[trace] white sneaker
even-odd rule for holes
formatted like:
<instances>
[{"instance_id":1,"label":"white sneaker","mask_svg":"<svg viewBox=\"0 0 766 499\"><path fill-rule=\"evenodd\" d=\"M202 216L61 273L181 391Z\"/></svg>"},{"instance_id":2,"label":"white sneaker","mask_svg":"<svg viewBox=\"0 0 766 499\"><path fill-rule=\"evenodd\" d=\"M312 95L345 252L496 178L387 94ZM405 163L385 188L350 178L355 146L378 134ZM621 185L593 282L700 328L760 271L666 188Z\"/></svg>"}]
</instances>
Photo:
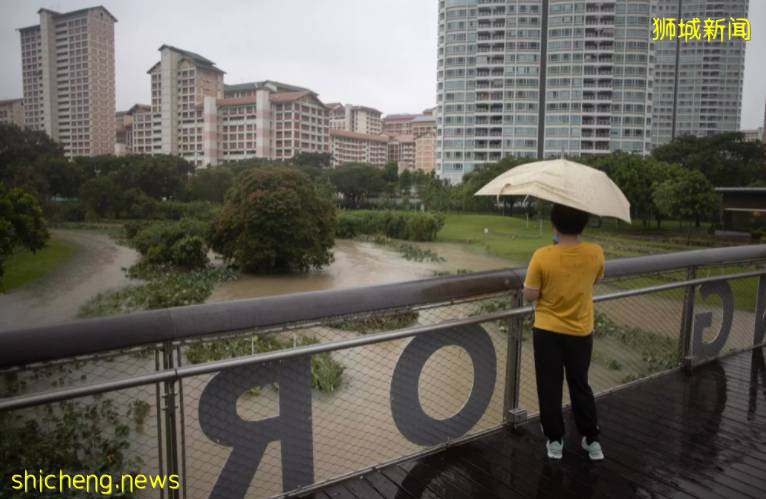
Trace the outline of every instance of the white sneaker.
<instances>
[{"instance_id":1,"label":"white sneaker","mask_svg":"<svg viewBox=\"0 0 766 499\"><path fill-rule=\"evenodd\" d=\"M547 456L552 459L562 459L563 455L563 445L562 441L552 441L548 440L546 444Z\"/></svg>"},{"instance_id":2,"label":"white sneaker","mask_svg":"<svg viewBox=\"0 0 766 499\"><path fill-rule=\"evenodd\" d=\"M593 441L589 446L586 437L582 437L582 447L586 452L587 450L590 460L595 461L599 461L604 459L604 454L602 449L598 441Z\"/></svg>"}]
</instances>

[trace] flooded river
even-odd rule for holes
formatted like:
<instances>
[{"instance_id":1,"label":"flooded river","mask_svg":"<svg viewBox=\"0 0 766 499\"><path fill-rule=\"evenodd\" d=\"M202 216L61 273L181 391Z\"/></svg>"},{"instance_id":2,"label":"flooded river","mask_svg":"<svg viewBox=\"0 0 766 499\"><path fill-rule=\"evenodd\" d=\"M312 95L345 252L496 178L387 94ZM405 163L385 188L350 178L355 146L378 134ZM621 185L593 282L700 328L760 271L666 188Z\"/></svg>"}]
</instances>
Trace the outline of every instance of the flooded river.
<instances>
[{"instance_id":1,"label":"flooded river","mask_svg":"<svg viewBox=\"0 0 766 499\"><path fill-rule=\"evenodd\" d=\"M75 320L80 306L100 292L126 285L130 282L122 270L138 262L138 253L133 249L118 245L108 236L89 231L75 230L52 230L52 236L73 245L75 250L71 259L48 275L41 279L5 294L0 294L0 331L5 330L46 325Z\"/></svg>"},{"instance_id":2,"label":"flooded river","mask_svg":"<svg viewBox=\"0 0 766 499\"><path fill-rule=\"evenodd\" d=\"M323 270L297 275L260 276L244 275L235 281L223 284L214 291L207 302L215 302L246 298L328 289L335 289L393 283L431 277L437 272L455 272L459 269L474 271L494 270L518 265L511 261L474 251L463 245L448 243L414 243L419 247L433 251L446 260L442 262L423 262L409 261L392 249L372 243L338 239L333 250L335 258L334 262Z\"/></svg>"}]
</instances>

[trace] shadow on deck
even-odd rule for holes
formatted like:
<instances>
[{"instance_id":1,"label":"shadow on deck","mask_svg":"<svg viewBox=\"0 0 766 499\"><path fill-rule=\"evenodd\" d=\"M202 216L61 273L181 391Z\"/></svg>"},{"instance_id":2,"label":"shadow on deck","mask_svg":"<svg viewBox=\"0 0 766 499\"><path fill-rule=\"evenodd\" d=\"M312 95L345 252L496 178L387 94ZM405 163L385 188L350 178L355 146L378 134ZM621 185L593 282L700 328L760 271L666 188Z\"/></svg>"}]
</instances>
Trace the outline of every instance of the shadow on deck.
<instances>
[{"instance_id":1,"label":"shadow on deck","mask_svg":"<svg viewBox=\"0 0 766 499\"><path fill-rule=\"evenodd\" d=\"M543 436L536 419L516 429L503 429L473 441L438 453L389 466L320 490L309 497L323 498L491 498L579 498L602 497L617 498L640 497L766 498L766 371L762 349L725 358L698 368L690 375L677 371L632 386L600 398L597 403L606 461L591 464L580 445L571 414L566 415L568 433L562 462L551 462L545 457Z\"/></svg>"}]
</instances>

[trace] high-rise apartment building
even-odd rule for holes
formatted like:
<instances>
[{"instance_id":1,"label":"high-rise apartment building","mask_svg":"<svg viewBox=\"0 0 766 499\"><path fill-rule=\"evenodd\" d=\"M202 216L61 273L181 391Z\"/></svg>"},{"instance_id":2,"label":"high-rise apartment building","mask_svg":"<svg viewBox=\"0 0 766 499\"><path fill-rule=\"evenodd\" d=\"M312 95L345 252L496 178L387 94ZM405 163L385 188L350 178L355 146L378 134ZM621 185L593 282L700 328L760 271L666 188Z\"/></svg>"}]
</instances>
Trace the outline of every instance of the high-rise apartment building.
<instances>
[{"instance_id":1,"label":"high-rise apartment building","mask_svg":"<svg viewBox=\"0 0 766 499\"><path fill-rule=\"evenodd\" d=\"M5 100L0 100L0 124L13 124L19 127L24 127L24 114L23 99L9 99Z\"/></svg>"},{"instance_id":2,"label":"high-rise apartment building","mask_svg":"<svg viewBox=\"0 0 766 499\"><path fill-rule=\"evenodd\" d=\"M418 136L415 140L415 162L414 169L417 171L422 171L428 173L433 172L435 165L435 150L436 138L434 133Z\"/></svg>"},{"instance_id":3,"label":"high-rise apartment building","mask_svg":"<svg viewBox=\"0 0 766 499\"><path fill-rule=\"evenodd\" d=\"M134 142L134 128L136 116L142 116L146 115L151 116L151 106L143 104L136 104L126 111L120 111L116 113L116 118L115 148L114 153L117 156L133 153L135 149Z\"/></svg>"},{"instance_id":4,"label":"high-rise apartment building","mask_svg":"<svg viewBox=\"0 0 766 499\"><path fill-rule=\"evenodd\" d=\"M371 135L377 135L381 134L383 130L381 118L382 113L375 109L366 106L344 105L340 103L332 103L327 105L329 109L330 123L330 127L334 129L346 130L346 131Z\"/></svg>"},{"instance_id":5,"label":"high-rise apartment building","mask_svg":"<svg viewBox=\"0 0 766 499\"><path fill-rule=\"evenodd\" d=\"M563 154L598 154L620 149L645 154L650 148L652 79L651 19L653 0L440 0L437 87L437 174L456 183L477 165L507 156L528 157L551 157Z\"/></svg>"},{"instance_id":6,"label":"high-rise apartment building","mask_svg":"<svg viewBox=\"0 0 766 499\"><path fill-rule=\"evenodd\" d=\"M665 144L680 135L706 136L726 132L737 131L740 127L745 58L745 40L740 37L729 38L730 21L748 18L749 0L656 0L657 8L654 17L688 21L697 18L703 23L706 19L722 20L725 29L717 34L717 40L711 42L707 38L683 40L666 38L656 41L656 53L652 142L653 146Z\"/></svg>"},{"instance_id":7,"label":"high-rise apartment building","mask_svg":"<svg viewBox=\"0 0 766 499\"><path fill-rule=\"evenodd\" d=\"M701 136L739 129L745 49L742 37L722 40L653 40L654 18L668 18L677 23L682 20L722 19L728 30L730 20L747 19L749 0L467 0L440 0L437 87L438 108L437 171L441 177L457 182L477 165L510 156L545 158L564 154L596 154L619 150L642 154L685 133Z\"/></svg>"},{"instance_id":8,"label":"high-rise apartment building","mask_svg":"<svg viewBox=\"0 0 766 499\"><path fill-rule=\"evenodd\" d=\"M330 134L334 167L347 162L361 162L381 167L386 163L388 155L388 137L381 134L375 135L357 133L339 129L330 129Z\"/></svg>"},{"instance_id":9,"label":"high-rise apartment building","mask_svg":"<svg viewBox=\"0 0 766 499\"><path fill-rule=\"evenodd\" d=\"M416 144L415 137L411 135L397 135L395 136L389 136L388 147L388 152L387 161L397 161L398 171L401 172L407 170L412 170L415 168L416 150Z\"/></svg>"},{"instance_id":10,"label":"high-rise apartment building","mask_svg":"<svg viewBox=\"0 0 766 499\"><path fill-rule=\"evenodd\" d=\"M63 13L42 8L38 12L41 24L20 29L25 122L26 127L43 131L62 145L66 156L88 156L113 153L115 137L115 88L114 25L116 18L102 6Z\"/></svg>"},{"instance_id":11,"label":"high-rise apartment building","mask_svg":"<svg viewBox=\"0 0 766 499\"><path fill-rule=\"evenodd\" d=\"M383 134L392 136L403 135L412 135L415 137L428 133L436 134L436 119L430 110L425 110L428 111L421 114L396 114L386 115L382 120Z\"/></svg>"},{"instance_id":12,"label":"high-rise apartment building","mask_svg":"<svg viewBox=\"0 0 766 499\"><path fill-rule=\"evenodd\" d=\"M180 155L198 167L251 158L288 159L302 152L330 152L330 142L327 109L314 92L305 88L272 81L255 82L232 85L224 85L224 72L212 61L196 53L163 44L160 48L161 58L148 72L151 79L152 109L134 113L132 130L132 153Z\"/></svg>"},{"instance_id":13,"label":"high-rise apartment building","mask_svg":"<svg viewBox=\"0 0 766 499\"><path fill-rule=\"evenodd\" d=\"M392 136L399 135L412 135L412 120L419 115L411 114L389 114L382 118L383 134Z\"/></svg>"}]
</instances>

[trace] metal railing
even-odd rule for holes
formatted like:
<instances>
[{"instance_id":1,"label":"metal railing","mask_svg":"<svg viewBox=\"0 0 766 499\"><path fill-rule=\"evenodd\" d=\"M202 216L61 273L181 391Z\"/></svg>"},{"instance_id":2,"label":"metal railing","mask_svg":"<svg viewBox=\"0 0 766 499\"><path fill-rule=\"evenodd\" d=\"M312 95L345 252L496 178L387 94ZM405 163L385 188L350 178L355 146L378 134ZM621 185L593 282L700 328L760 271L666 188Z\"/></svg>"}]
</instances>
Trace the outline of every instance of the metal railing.
<instances>
[{"instance_id":1,"label":"metal railing","mask_svg":"<svg viewBox=\"0 0 766 499\"><path fill-rule=\"evenodd\" d=\"M180 475L180 488L142 489L140 497L257 497L298 494L371 468L465 441L536 415L537 405L529 322L532 309L519 299L525 269L509 269L371 287L306 293L177 308L0 333L0 450L18 454L18 463L4 463L2 470L48 467L85 468L109 461L113 476L130 473ZM766 244L610 260L595 293L595 339L590 381L595 393L604 394L671 369L691 366L764 343L766 288ZM59 449L51 450L50 439L59 441ZM62 431L68 425L83 431Z\"/></svg>"}]
</instances>

